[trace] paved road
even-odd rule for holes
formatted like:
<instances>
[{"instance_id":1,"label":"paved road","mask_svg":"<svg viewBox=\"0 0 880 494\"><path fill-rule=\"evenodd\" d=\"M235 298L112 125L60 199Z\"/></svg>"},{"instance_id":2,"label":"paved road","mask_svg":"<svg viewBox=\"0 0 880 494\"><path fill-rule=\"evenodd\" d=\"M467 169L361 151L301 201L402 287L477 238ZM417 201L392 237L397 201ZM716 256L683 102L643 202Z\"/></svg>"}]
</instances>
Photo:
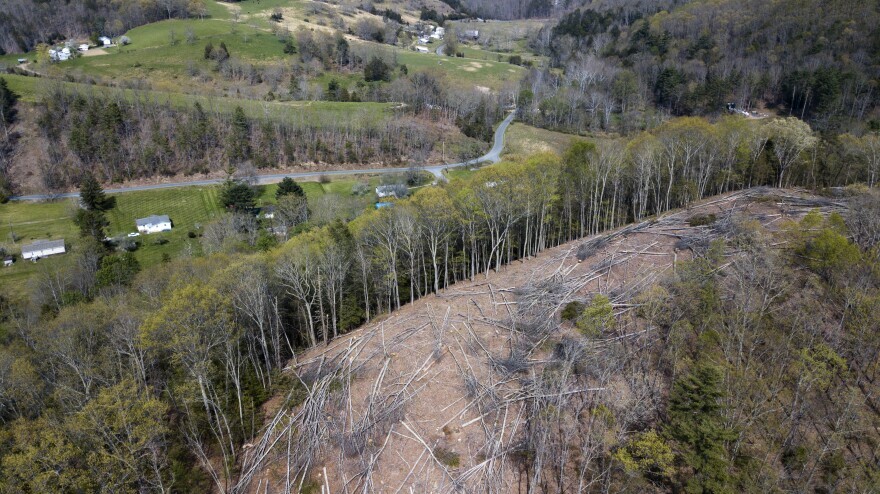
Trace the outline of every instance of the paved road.
<instances>
[{"instance_id":1,"label":"paved road","mask_svg":"<svg viewBox=\"0 0 880 494\"><path fill-rule=\"evenodd\" d=\"M436 50L435 53L438 55L443 56L444 54L445 44L441 44Z\"/></svg>"},{"instance_id":2,"label":"paved road","mask_svg":"<svg viewBox=\"0 0 880 494\"><path fill-rule=\"evenodd\" d=\"M514 118L515 112L511 112L501 123L495 131L493 146L485 155L465 162L424 166L423 169L438 177L443 177L443 171L452 168L473 165L484 162L497 163L500 159L500 155L504 146L504 133ZM277 183L287 176L296 179L326 176L401 173L406 168L392 167L384 168L378 168L343 170L334 170L296 173L261 175L257 177L257 183L262 184ZM224 179L210 179L206 180L188 181L170 183L105 189L105 192L113 194L126 192L172 188L191 186L202 186L222 183ZM40 200L79 197L77 192L52 195L38 194L33 195L15 196L10 199L17 201Z\"/></svg>"}]
</instances>

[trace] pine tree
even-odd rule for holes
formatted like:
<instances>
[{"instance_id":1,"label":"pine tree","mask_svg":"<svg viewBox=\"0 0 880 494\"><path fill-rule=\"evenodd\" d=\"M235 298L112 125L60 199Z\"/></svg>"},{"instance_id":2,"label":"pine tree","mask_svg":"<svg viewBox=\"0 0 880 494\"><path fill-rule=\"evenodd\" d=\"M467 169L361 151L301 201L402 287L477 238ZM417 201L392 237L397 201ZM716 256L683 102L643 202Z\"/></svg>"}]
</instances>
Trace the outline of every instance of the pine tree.
<instances>
[{"instance_id":1,"label":"pine tree","mask_svg":"<svg viewBox=\"0 0 880 494\"><path fill-rule=\"evenodd\" d=\"M722 414L721 398L725 395L722 389L722 374L720 368L705 362L697 364L691 372L675 381L669 400L666 434L678 444L678 452L683 462L693 471L684 475L685 491L689 493L724 493L733 492L729 482L729 459L724 443L736 438L738 434L725 426Z\"/></svg>"},{"instance_id":2,"label":"pine tree","mask_svg":"<svg viewBox=\"0 0 880 494\"><path fill-rule=\"evenodd\" d=\"M6 124L10 124L14 121L16 114L16 110L15 106L18 100L18 95L10 90L5 79L0 77L0 123Z\"/></svg>"},{"instance_id":3,"label":"pine tree","mask_svg":"<svg viewBox=\"0 0 880 494\"><path fill-rule=\"evenodd\" d=\"M108 205L108 202L101 185L92 173L87 173L80 185L80 201L84 209L91 211L104 211Z\"/></svg>"},{"instance_id":4,"label":"pine tree","mask_svg":"<svg viewBox=\"0 0 880 494\"><path fill-rule=\"evenodd\" d=\"M250 156L250 127L249 122L242 108L238 105L234 111L232 121L232 127L230 147L230 159L234 161L242 161L247 160Z\"/></svg>"},{"instance_id":5,"label":"pine tree","mask_svg":"<svg viewBox=\"0 0 880 494\"><path fill-rule=\"evenodd\" d=\"M276 191L276 199L288 195L292 195L300 197L305 197L305 194L301 186L293 179L289 177L285 177L279 184L278 188Z\"/></svg>"}]
</instances>

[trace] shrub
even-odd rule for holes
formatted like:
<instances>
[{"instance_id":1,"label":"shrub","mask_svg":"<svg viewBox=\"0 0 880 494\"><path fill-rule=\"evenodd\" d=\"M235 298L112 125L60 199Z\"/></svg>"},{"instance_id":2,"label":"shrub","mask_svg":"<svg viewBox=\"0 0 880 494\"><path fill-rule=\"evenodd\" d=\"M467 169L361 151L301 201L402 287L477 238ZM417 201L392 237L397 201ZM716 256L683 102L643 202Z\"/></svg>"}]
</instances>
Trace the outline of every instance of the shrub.
<instances>
[{"instance_id":1,"label":"shrub","mask_svg":"<svg viewBox=\"0 0 880 494\"><path fill-rule=\"evenodd\" d=\"M460 464L460 455L454 451L446 449L439 446L434 449L433 453L437 460L449 467L453 468L457 468Z\"/></svg>"},{"instance_id":2,"label":"shrub","mask_svg":"<svg viewBox=\"0 0 880 494\"><path fill-rule=\"evenodd\" d=\"M693 216L687 220L688 224L692 227L702 226L709 225L715 222L717 218L714 214L709 214L707 215L703 214L699 214Z\"/></svg>"},{"instance_id":3,"label":"shrub","mask_svg":"<svg viewBox=\"0 0 880 494\"><path fill-rule=\"evenodd\" d=\"M596 294L590 304L581 313L576 322L576 325L581 332L586 335L595 337L601 335L603 331L614 328L615 322L612 305L607 296L600 294Z\"/></svg>"},{"instance_id":4,"label":"shrub","mask_svg":"<svg viewBox=\"0 0 880 494\"><path fill-rule=\"evenodd\" d=\"M561 320L567 321L574 322L584 310L586 308L585 304L579 301L572 301L567 304L564 308L561 313Z\"/></svg>"}]
</instances>

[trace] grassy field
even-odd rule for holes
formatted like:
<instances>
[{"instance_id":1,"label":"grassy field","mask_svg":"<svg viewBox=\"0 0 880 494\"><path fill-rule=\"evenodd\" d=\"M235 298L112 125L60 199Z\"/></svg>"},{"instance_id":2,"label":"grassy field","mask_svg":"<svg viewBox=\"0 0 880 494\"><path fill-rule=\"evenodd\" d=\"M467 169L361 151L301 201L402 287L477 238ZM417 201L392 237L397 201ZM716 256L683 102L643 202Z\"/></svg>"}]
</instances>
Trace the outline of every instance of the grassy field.
<instances>
[{"instance_id":1,"label":"grassy field","mask_svg":"<svg viewBox=\"0 0 880 494\"><path fill-rule=\"evenodd\" d=\"M70 263L80 244L79 232L72 219L77 207L73 199L48 202L12 202L0 205L0 245L19 259L12 267L0 268L0 294L21 295L27 288L28 280L38 273L55 270ZM159 263L165 255L173 258L187 251L197 256L202 250L198 239L189 238L189 232L197 232L222 212L217 197L219 188L215 186L204 187L187 187L128 192L110 195L115 201L115 206L107 212L108 226L105 232L112 238L119 238L136 231L135 219L155 214L167 214L173 222L173 231L135 237L140 247L134 254L144 268ZM335 177L333 181L326 183L312 182L299 182L311 201L324 194L352 195L352 186L361 181L367 181L372 189L381 182L379 177ZM65 239L69 253L44 259L36 263L24 261L19 257L21 246L39 239ZM276 184L259 186L258 206L266 206L275 203ZM13 232L17 241L12 242Z\"/></svg>"},{"instance_id":2,"label":"grassy field","mask_svg":"<svg viewBox=\"0 0 880 494\"><path fill-rule=\"evenodd\" d=\"M481 86L496 90L501 89L505 84L518 82L525 73L525 68L502 62L443 56L438 56L433 53L426 54L403 50L398 50L397 57L399 63L405 64L410 71L417 70L437 70L446 74L450 82L454 84L470 86Z\"/></svg>"},{"instance_id":3,"label":"grassy field","mask_svg":"<svg viewBox=\"0 0 880 494\"><path fill-rule=\"evenodd\" d=\"M230 114L236 106L241 106L247 115L253 118L268 118L282 122L286 121L301 122L317 126L337 126L349 123L367 124L380 122L393 116L392 103L376 103L370 102L346 103L323 101L310 101L268 102L227 97L213 97L161 91L121 89L95 86L84 84L58 81L52 79L10 75L2 75L12 90L21 96L24 101L33 102L37 101L51 90L59 87L67 91L76 91L86 94L97 93L105 97L117 97L129 100L144 99L181 108L188 108L198 101L206 110Z\"/></svg>"},{"instance_id":4,"label":"grassy field","mask_svg":"<svg viewBox=\"0 0 880 494\"><path fill-rule=\"evenodd\" d=\"M505 141L504 157L521 157L540 152L552 152L562 155L571 144L578 140L587 140L587 138L533 127L519 122L512 123L506 132Z\"/></svg>"}]
</instances>

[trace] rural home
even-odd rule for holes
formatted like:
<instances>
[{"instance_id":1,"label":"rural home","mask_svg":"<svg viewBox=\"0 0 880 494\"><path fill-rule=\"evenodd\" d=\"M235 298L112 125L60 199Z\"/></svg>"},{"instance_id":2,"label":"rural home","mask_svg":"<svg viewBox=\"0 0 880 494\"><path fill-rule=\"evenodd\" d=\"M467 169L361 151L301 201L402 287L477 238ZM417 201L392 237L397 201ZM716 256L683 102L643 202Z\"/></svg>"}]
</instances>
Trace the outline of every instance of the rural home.
<instances>
[{"instance_id":1,"label":"rural home","mask_svg":"<svg viewBox=\"0 0 880 494\"><path fill-rule=\"evenodd\" d=\"M51 61L68 61L71 57L71 50L67 47L57 49L49 49L48 53Z\"/></svg>"},{"instance_id":2,"label":"rural home","mask_svg":"<svg viewBox=\"0 0 880 494\"><path fill-rule=\"evenodd\" d=\"M14 263L14 259L12 256L8 256L4 258L4 267L8 267L13 265Z\"/></svg>"},{"instance_id":3,"label":"rural home","mask_svg":"<svg viewBox=\"0 0 880 494\"><path fill-rule=\"evenodd\" d=\"M381 185L376 187L375 191L378 198L397 197L397 190L398 186L392 185Z\"/></svg>"},{"instance_id":4,"label":"rural home","mask_svg":"<svg viewBox=\"0 0 880 494\"><path fill-rule=\"evenodd\" d=\"M99 42L105 47L112 46L112 39L106 36L102 36L100 37L99 38Z\"/></svg>"},{"instance_id":5,"label":"rural home","mask_svg":"<svg viewBox=\"0 0 880 494\"><path fill-rule=\"evenodd\" d=\"M25 259L35 260L52 255L66 253L64 239L59 240L38 240L22 247L22 258Z\"/></svg>"},{"instance_id":6,"label":"rural home","mask_svg":"<svg viewBox=\"0 0 880 494\"><path fill-rule=\"evenodd\" d=\"M417 46L416 49L419 53L429 53L429 49L427 47L423 46Z\"/></svg>"},{"instance_id":7,"label":"rural home","mask_svg":"<svg viewBox=\"0 0 880 494\"><path fill-rule=\"evenodd\" d=\"M138 231L144 233L154 233L166 231L170 231L172 228L171 219L166 215L153 215L148 217L139 219L136 220L136 226Z\"/></svg>"},{"instance_id":8,"label":"rural home","mask_svg":"<svg viewBox=\"0 0 880 494\"><path fill-rule=\"evenodd\" d=\"M87 44L80 44L78 48L79 51L81 52L85 52L89 50L90 46Z\"/></svg>"}]
</instances>

